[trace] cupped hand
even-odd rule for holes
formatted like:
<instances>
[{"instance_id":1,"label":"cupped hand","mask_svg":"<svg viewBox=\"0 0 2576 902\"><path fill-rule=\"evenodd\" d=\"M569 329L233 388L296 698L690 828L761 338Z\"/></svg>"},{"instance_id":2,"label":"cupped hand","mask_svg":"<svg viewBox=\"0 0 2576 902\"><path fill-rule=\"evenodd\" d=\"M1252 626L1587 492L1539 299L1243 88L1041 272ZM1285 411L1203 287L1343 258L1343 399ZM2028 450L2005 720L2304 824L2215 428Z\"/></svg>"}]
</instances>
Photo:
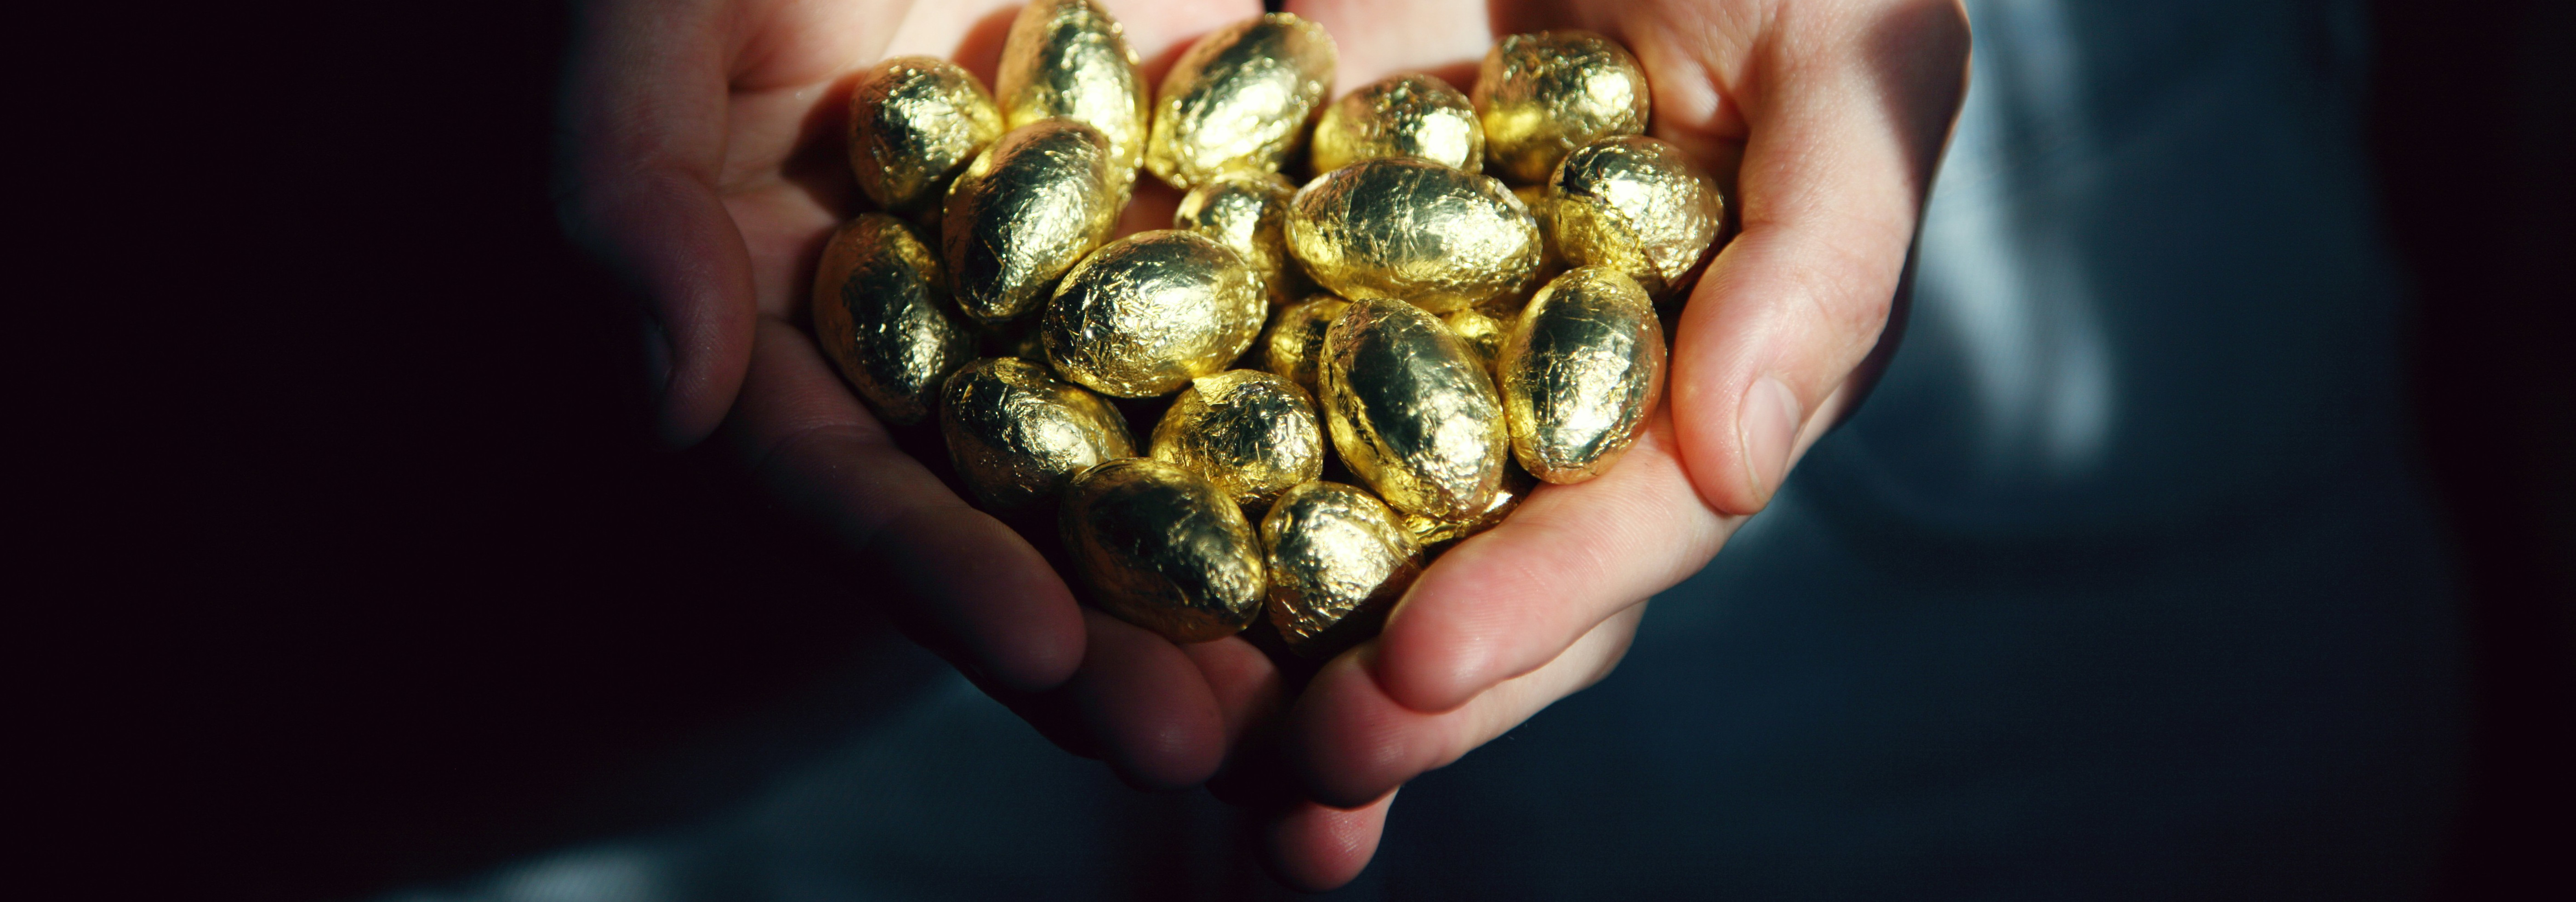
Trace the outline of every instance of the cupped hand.
<instances>
[{"instance_id":1,"label":"cupped hand","mask_svg":"<svg viewBox=\"0 0 2576 902\"><path fill-rule=\"evenodd\" d=\"M1015 0L596 0L580 4L559 109L557 205L565 230L639 296L662 438L683 447L719 431L779 501L829 527L851 552L848 574L855 595L883 596L904 628L1067 749L1105 758L1122 777L1142 787L1183 787L1206 779L1254 719L1280 705L1279 675L1259 651L1238 638L1183 647L1081 606L1039 552L1004 524L971 508L909 454L848 390L798 324L822 241L863 204L844 159L841 133L853 76L883 57L918 54L959 60L989 85ZM1105 0L1154 77L1187 40L1260 11L1252 0ZM1127 229L1168 222L1175 198L1143 188Z\"/></svg>"},{"instance_id":2,"label":"cupped hand","mask_svg":"<svg viewBox=\"0 0 2576 902\"><path fill-rule=\"evenodd\" d=\"M1419 773L1445 765L1610 671L1625 651L1648 598L1698 570L1746 517L1764 508L1794 462L1866 385L1856 374L1880 342L1931 176L1966 88L1967 18L1954 0L1290 0L1288 9L1324 25L1341 49L1338 94L1394 71L1430 71L1470 88L1476 63L1498 36L1556 28L1589 28L1625 43L1647 71L1654 109L1649 133L1685 149L1729 184L1741 227L1691 292L1675 330L1666 407L1618 464L1593 482L1539 488L1507 521L1453 549L1430 567L1391 614L1380 636L1329 663L1295 701L1286 721L1286 756L1311 801L1291 811L1270 833L1273 868L1290 882L1319 890L1347 882L1368 862L1395 789Z\"/></svg>"}]
</instances>

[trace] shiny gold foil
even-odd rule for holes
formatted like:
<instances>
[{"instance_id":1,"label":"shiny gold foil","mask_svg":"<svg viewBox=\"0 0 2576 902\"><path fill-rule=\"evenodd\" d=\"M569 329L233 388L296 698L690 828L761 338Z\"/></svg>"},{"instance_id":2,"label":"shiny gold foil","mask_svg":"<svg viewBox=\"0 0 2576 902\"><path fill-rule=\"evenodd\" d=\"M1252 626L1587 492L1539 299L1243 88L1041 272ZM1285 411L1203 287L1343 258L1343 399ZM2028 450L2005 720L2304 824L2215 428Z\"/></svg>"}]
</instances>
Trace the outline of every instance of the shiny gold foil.
<instances>
[{"instance_id":1,"label":"shiny gold foil","mask_svg":"<svg viewBox=\"0 0 2576 902\"><path fill-rule=\"evenodd\" d=\"M1288 205L1296 189L1276 173L1237 169L1204 180L1187 193L1176 210L1173 228L1203 234L1237 252L1261 283L1272 305L1286 305L1306 293L1310 286L1285 246L1285 225Z\"/></svg>"},{"instance_id":2,"label":"shiny gold foil","mask_svg":"<svg viewBox=\"0 0 2576 902\"><path fill-rule=\"evenodd\" d=\"M1375 633L1388 611L1422 572L1422 550L1386 505L1360 488L1318 480L1297 485L1280 498L1260 524L1270 578L1267 609L1272 622L1292 650L1307 658L1331 655Z\"/></svg>"},{"instance_id":3,"label":"shiny gold foil","mask_svg":"<svg viewBox=\"0 0 2576 902\"><path fill-rule=\"evenodd\" d=\"M1471 172L1482 172L1485 154L1483 129L1470 98L1438 77L1420 73L1391 75L1357 89L1325 108L1315 127L1310 157L1312 170L1320 175L1362 160L1398 156L1419 158Z\"/></svg>"},{"instance_id":4,"label":"shiny gold foil","mask_svg":"<svg viewBox=\"0 0 2576 902\"><path fill-rule=\"evenodd\" d=\"M1348 299L1390 298L1408 301L1436 313L1443 313L1526 289L1539 261L1540 241L1534 220L1507 188L1493 179L1423 160L1383 157L1346 166L1310 182L1292 200L1286 231L1291 252L1318 284Z\"/></svg>"},{"instance_id":5,"label":"shiny gold foil","mask_svg":"<svg viewBox=\"0 0 2576 902\"><path fill-rule=\"evenodd\" d=\"M1123 198L1143 158L1151 115L1152 93L1138 69L1139 59L1125 40L1123 27L1093 0L1033 0L1022 7L1006 37L994 89L1007 127L1014 130L1048 118L1063 117L1083 122L1103 133L1113 153L1112 180Z\"/></svg>"},{"instance_id":6,"label":"shiny gold foil","mask_svg":"<svg viewBox=\"0 0 2576 902\"><path fill-rule=\"evenodd\" d=\"M1337 59L1335 42L1320 26L1290 13L1271 13L1214 31L1198 40L1176 61L1160 86L1144 162L1147 169L1169 184L1185 191L1235 166L1273 173L1303 142L1309 118L1331 88Z\"/></svg>"},{"instance_id":7,"label":"shiny gold foil","mask_svg":"<svg viewBox=\"0 0 2576 902\"><path fill-rule=\"evenodd\" d=\"M1453 311L1442 317L1443 324L1469 348L1488 372L1492 373L1509 330L1505 321L1472 309Z\"/></svg>"},{"instance_id":8,"label":"shiny gold foil","mask_svg":"<svg viewBox=\"0 0 2576 902\"><path fill-rule=\"evenodd\" d=\"M1197 378L1219 372L1249 348L1261 329L1268 303L1239 255L1201 234L1171 230L1137 233L1103 246L1067 274L1039 323L1047 357L1057 371L1074 381L1114 397L1140 398L1172 393Z\"/></svg>"},{"instance_id":9,"label":"shiny gold foil","mask_svg":"<svg viewBox=\"0 0 2576 902\"><path fill-rule=\"evenodd\" d=\"M1636 280L1652 297L1669 297L1711 248L1723 220L1724 202L1714 180L1671 144L1646 136L1605 139L1571 152L1549 180L1547 225L1552 242L1571 266L1612 266Z\"/></svg>"},{"instance_id":10,"label":"shiny gold foil","mask_svg":"<svg viewBox=\"0 0 2576 902\"><path fill-rule=\"evenodd\" d=\"M949 189L942 226L942 248L960 309L987 327L999 327L1037 308L1067 271L1109 236L1125 198L1110 181L1111 151L1099 131L1071 119L1048 119L1012 130L980 153Z\"/></svg>"},{"instance_id":11,"label":"shiny gold foil","mask_svg":"<svg viewBox=\"0 0 2576 902\"><path fill-rule=\"evenodd\" d=\"M818 266L810 310L817 342L865 401L887 422L903 426L922 421L928 414L946 377L975 357L976 334L950 307L948 282L936 256L911 227L890 215L869 213L840 228L829 239Z\"/></svg>"},{"instance_id":12,"label":"shiny gold foil","mask_svg":"<svg viewBox=\"0 0 2576 902\"><path fill-rule=\"evenodd\" d=\"M1196 379L1173 400L1152 432L1150 457L1185 467L1213 481L1247 511L1263 510L1288 488L1320 477L1323 464L1323 434L1310 394L1282 376L1255 370L1232 370Z\"/></svg>"},{"instance_id":13,"label":"shiny gold foil","mask_svg":"<svg viewBox=\"0 0 2576 902\"><path fill-rule=\"evenodd\" d=\"M915 56L887 59L866 70L853 90L847 137L848 157L858 184L868 198L889 212L910 213L938 206L950 181L980 150L1003 133L1001 112L982 84L962 68L943 60Z\"/></svg>"},{"instance_id":14,"label":"shiny gold foil","mask_svg":"<svg viewBox=\"0 0 2576 902\"><path fill-rule=\"evenodd\" d=\"M1487 52L1471 97L1484 127L1488 163L1494 173L1518 185L1544 181L1567 153L1603 138L1641 134L1648 123L1652 103L1647 80L1634 56L1613 40L1590 31L1566 30L1507 36Z\"/></svg>"},{"instance_id":15,"label":"shiny gold foil","mask_svg":"<svg viewBox=\"0 0 2576 902\"><path fill-rule=\"evenodd\" d=\"M1428 554L1435 555L1462 540L1500 524L1525 500L1538 481L1516 465L1506 464L1502 481L1493 501L1482 510L1467 516L1442 518L1406 513L1400 517L1402 526Z\"/></svg>"},{"instance_id":16,"label":"shiny gold foil","mask_svg":"<svg viewBox=\"0 0 2576 902\"><path fill-rule=\"evenodd\" d=\"M986 358L972 362L949 377L942 393L941 426L953 464L980 508L1008 520L1048 510L1056 502L1060 489L1074 474L1105 460L1135 456L1134 442L1123 417L1111 404L1083 389L1054 379L1042 366L1015 358Z\"/></svg>"},{"instance_id":17,"label":"shiny gold foil","mask_svg":"<svg viewBox=\"0 0 2576 902\"><path fill-rule=\"evenodd\" d=\"M1216 485L1182 467L1146 458L1107 461L1082 472L1067 486L1058 521L1068 552L1097 604L1114 615L1181 643L1220 639L1240 631L1260 613L1267 582L1258 536L1234 503Z\"/></svg>"},{"instance_id":18,"label":"shiny gold foil","mask_svg":"<svg viewBox=\"0 0 2576 902\"><path fill-rule=\"evenodd\" d=\"M1328 331L1320 373L1327 424L1335 446L1348 468L1394 508L1442 519L1460 518L1488 508L1499 486L1509 442L1499 398L1488 375L1471 350L1428 312L1396 300L1354 300Z\"/></svg>"},{"instance_id":19,"label":"shiny gold foil","mask_svg":"<svg viewBox=\"0 0 2576 902\"><path fill-rule=\"evenodd\" d=\"M1573 268L1543 288L1525 309L1503 349L1497 370L1515 458L1531 475L1554 484L1586 481L1607 470L1632 444L1661 395L1667 349L1651 298L1632 280L1608 266Z\"/></svg>"},{"instance_id":20,"label":"shiny gold foil","mask_svg":"<svg viewBox=\"0 0 2576 902\"><path fill-rule=\"evenodd\" d=\"M1535 290L1567 269L1567 264L1555 242L1551 214L1553 200L1545 184L1519 186L1512 189L1515 197L1521 200L1541 238L1540 261L1523 292L1501 296L1477 305L1478 310L1507 321L1514 317Z\"/></svg>"},{"instance_id":21,"label":"shiny gold foil","mask_svg":"<svg viewBox=\"0 0 2576 902\"><path fill-rule=\"evenodd\" d=\"M1276 316L1264 343L1265 355L1264 367L1269 372L1285 377L1320 398L1320 383L1318 372L1324 339L1331 324L1347 306L1349 302L1328 293L1318 293L1295 305L1284 309Z\"/></svg>"}]
</instances>

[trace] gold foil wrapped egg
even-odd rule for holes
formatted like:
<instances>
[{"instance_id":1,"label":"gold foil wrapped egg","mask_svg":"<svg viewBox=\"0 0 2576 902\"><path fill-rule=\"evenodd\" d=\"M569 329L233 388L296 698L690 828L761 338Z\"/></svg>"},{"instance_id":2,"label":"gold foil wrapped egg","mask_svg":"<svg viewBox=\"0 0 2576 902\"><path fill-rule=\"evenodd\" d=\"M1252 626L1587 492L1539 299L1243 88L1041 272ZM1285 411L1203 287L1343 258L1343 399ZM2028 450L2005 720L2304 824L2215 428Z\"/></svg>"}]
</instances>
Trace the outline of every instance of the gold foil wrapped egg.
<instances>
[{"instance_id":1,"label":"gold foil wrapped egg","mask_svg":"<svg viewBox=\"0 0 2576 902\"><path fill-rule=\"evenodd\" d=\"M1266 299L1238 255L1211 239L1189 231L1161 230L1135 234L1101 247L1067 274L1039 323L1048 360L1067 378L1113 397L1140 398L1172 393L1198 377L1218 373L1250 347L1260 330L1267 310Z\"/></svg>"},{"instance_id":2,"label":"gold foil wrapped egg","mask_svg":"<svg viewBox=\"0 0 2576 902\"><path fill-rule=\"evenodd\" d=\"M1068 270L1108 237L1125 198L1111 179L1111 149L1099 130L1070 119L1048 119L1012 130L980 153L950 187L942 227L942 248L960 309L977 322L997 328L1035 309Z\"/></svg>"},{"instance_id":3,"label":"gold foil wrapped egg","mask_svg":"<svg viewBox=\"0 0 2576 902\"><path fill-rule=\"evenodd\" d=\"M1651 295L1660 298L1672 294L1713 245L1723 220L1724 202L1715 182L1675 146L1653 138L1634 136L1602 140L1567 155L1550 180L1547 226L1553 244L1572 266L1610 266L1628 275Z\"/></svg>"},{"instance_id":4,"label":"gold foil wrapped egg","mask_svg":"<svg viewBox=\"0 0 2576 902\"><path fill-rule=\"evenodd\" d=\"M1264 345L1266 370L1286 378L1320 398L1318 369L1325 337L1330 326L1348 305L1347 301L1328 293L1318 293L1293 306L1283 309L1274 319Z\"/></svg>"},{"instance_id":5,"label":"gold foil wrapped egg","mask_svg":"<svg viewBox=\"0 0 2576 902\"><path fill-rule=\"evenodd\" d=\"M1604 138L1641 134L1648 123L1652 102L1647 80L1635 57L1613 40L1590 31L1566 30L1507 36L1490 49L1482 64L1472 98L1484 128L1488 164L1494 173L1518 185L1546 180L1562 158L1575 149Z\"/></svg>"},{"instance_id":6,"label":"gold foil wrapped egg","mask_svg":"<svg viewBox=\"0 0 2576 902\"><path fill-rule=\"evenodd\" d=\"M1407 513L1401 515L1400 522L1409 535L1429 554L1436 554L1467 538L1500 524L1524 501L1539 482L1517 466L1506 463L1501 485L1492 501L1482 510L1466 516L1443 518Z\"/></svg>"},{"instance_id":7,"label":"gold foil wrapped egg","mask_svg":"<svg viewBox=\"0 0 2576 902\"><path fill-rule=\"evenodd\" d=\"M1271 620L1292 651L1309 658L1330 655L1376 632L1386 613L1420 575L1423 559L1421 548L1384 503L1356 487L1316 480L1296 486L1283 495L1260 523L1270 578L1267 609Z\"/></svg>"},{"instance_id":8,"label":"gold foil wrapped egg","mask_svg":"<svg viewBox=\"0 0 2576 902\"><path fill-rule=\"evenodd\" d=\"M1313 172L1326 173L1362 160L1389 157L1414 157L1472 172L1482 172L1485 154L1483 129L1470 98L1438 77L1420 73L1394 74L1355 90L1327 107L1315 126L1310 157Z\"/></svg>"},{"instance_id":9,"label":"gold foil wrapped egg","mask_svg":"<svg viewBox=\"0 0 2576 902\"><path fill-rule=\"evenodd\" d=\"M1290 256L1285 244L1285 215L1296 189L1277 173L1237 169L1208 178L1189 190L1175 212L1173 228L1200 233L1237 252L1259 280L1272 304L1283 305L1304 294L1308 286L1304 274Z\"/></svg>"},{"instance_id":10,"label":"gold foil wrapped egg","mask_svg":"<svg viewBox=\"0 0 2576 902\"><path fill-rule=\"evenodd\" d=\"M1270 13L1214 31L1198 40L1176 61L1160 87L1144 161L1146 168L1171 186L1187 190L1235 166L1273 173L1303 142L1310 116L1330 90L1338 57L1334 41L1319 25L1289 13Z\"/></svg>"},{"instance_id":11,"label":"gold foil wrapped egg","mask_svg":"<svg viewBox=\"0 0 2576 902\"><path fill-rule=\"evenodd\" d=\"M1518 186L1512 189L1515 197L1522 201L1541 237L1540 260L1528 285L1528 290L1532 292L1564 271L1568 265L1556 243L1551 213L1554 201L1546 184ZM1529 300L1526 294L1506 295L1479 305L1478 309L1507 320Z\"/></svg>"},{"instance_id":12,"label":"gold foil wrapped egg","mask_svg":"<svg viewBox=\"0 0 2576 902\"><path fill-rule=\"evenodd\" d=\"M1309 183L1293 198L1286 229L1290 251L1319 285L1348 299L1391 298L1409 301L1437 314L1527 289L1541 253L1536 225L1518 199L1495 179L1413 158L1379 158L1340 168Z\"/></svg>"},{"instance_id":13,"label":"gold foil wrapped egg","mask_svg":"<svg viewBox=\"0 0 2576 902\"><path fill-rule=\"evenodd\" d=\"M1216 484L1247 511L1263 510L1288 488L1320 477L1323 465L1323 432L1309 394L1282 376L1255 370L1231 370L1193 380L1168 407L1152 433L1150 457L1194 470Z\"/></svg>"},{"instance_id":14,"label":"gold foil wrapped egg","mask_svg":"<svg viewBox=\"0 0 2576 902\"><path fill-rule=\"evenodd\" d=\"M1485 510L1492 502L1503 474L1508 440L1500 400L1486 371L1468 347L1429 313L1398 300L1354 300L1329 328L1320 373L1327 424L1336 449L1349 469L1397 510L1453 520Z\"/></svg>"},{"instance_id":15,"label":"gold foil wrapped egg","mask_svg":"<svg viewBox=\"0 0 2576 902\"><path fill-rule=\"evenodd\" d=\"M1473 309L1465 309L1450 313L1442 317L1443 324L1469 348L1488 372L1492 373L1510 329L1504 321Z\"/></svg>"},{"instance_id":16,"label":"gold foil wrapped egg","mask_svg":"<svg viewBox=\"0 0 2576 902\"><path fill-rule=\"evenodd\" d=\"M849 161L862 193L883 209L901 214L937 207L953 177L983 148L1003 133L1000 109L975 77L953 63L928 57L910 56L884 60L864 72L852 93L847 139Z\"/></svg>"},{"instance_id":17,"label":"gold foil wrapped egg","mask_svg":"<svg viewBox=\"0 0 2576 902\"><path fill-rule=\"evenodd\" d=\"M995 81L995 92L1007 128L1016 129L1050 118L1069 118L1092 126L1106 138L1114 163L1111 175L1118 193L1123 199L1144 156L1153 96L1138 68L1140 60L1124 38L1123 27L1093 0L1032 0L1022 7L1006 36Z\"/></svg>"},{"instance_id":18,"label":"gold foil wrapped egg","mask_svg":"<svg viewBox=\"0 0 2576 902\"><path fill-rule=\"evenodd\" d=\"M1215 484L1182 467L1144 457L1107 461L1082 472L1067 487L1060 509L1059 526L1069 554L1097 603L1111 614L1180 642L1209 641L1237 633L1260 614L1267 583L1260 545L1252 525Z\"/></svg>"},{"instance_id":19,"label":"gold foil wrapped egg","mask_svg":"<svg viewBox=\"0 0 2576 902\"><path fill-rule=\"evenodd\" d=\"M812 322L818 343L860 395L885 421L903 426L926 418L946 377L974 358L977 336L949 307L949 284L936 256L910 227L894 217L870 212L839 229L829 239L818 266L812 297Z\"/></svg>"},{"instance_id":20,"label":"gold foil wrapped egg","mask_svg":"<svg viewBox=\"0 0 2576 902\"><path fill-rule=\"evenodd\" d=\"M1074 474L1105 460L1135 456L1134 442L1123 417L1111 404L1083 389L1054 379L1042 366L1015 358L985 358L966 365L949 378L942 393L941 426L953 465L981 509L1008 520L1044 511L1056 501L1060 489Z\"/></svg>"},{"instance_id":21,"label":"gold foil wrapped egg","mask_svg":"<svg viewBox=\"0 0 2576 902\"><path fill-rule=\"evenodd\" d=\"M1515 457L1529 473L1552 484L1587 481L1608 469L1632 444L1661 395L1667 350L1651 299L1634 281L1607 266L1573 268L1543 288L1524 310L1503 349L1497 369Z\"/></svg>"}]
</instances>

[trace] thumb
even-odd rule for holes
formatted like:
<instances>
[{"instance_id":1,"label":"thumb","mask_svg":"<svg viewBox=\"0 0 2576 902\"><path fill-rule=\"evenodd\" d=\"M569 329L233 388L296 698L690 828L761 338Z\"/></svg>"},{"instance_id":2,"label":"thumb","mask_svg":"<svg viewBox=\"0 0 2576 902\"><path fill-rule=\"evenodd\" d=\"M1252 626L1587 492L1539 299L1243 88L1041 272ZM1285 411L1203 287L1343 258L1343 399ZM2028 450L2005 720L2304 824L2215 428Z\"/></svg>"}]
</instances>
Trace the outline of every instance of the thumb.
<instances>
[{"instance_id":1,"label":"thumb","mask_svg":"<svg viewBox=\"0 0 2576 902\"><path fill-rule=\"evenodd\" d=\"M727 97L722 4L705 0L678 3L606 2L582 6L559 99L555 178L557 214L569 237L640 295L649 391L653 392L657 433L672 446L692 445L712 431L728 411L747 371L756 309L748 249L715 187L722 160Z\"/></svg>"},{"instance_id":2,"label":"thumb","mask_svg":"<svg viewBox=\"0 0 2576 902\"><path fill-rule=\"evenodd\" d=\"M1814 6L1787 5L1754 55L1753 90L1739 96L1748 134L1739 181L1741 233L1719 254L1680 317L1670 377L1674 422L1684 462L1702 499L1721 513L1751 514L1767 505L1803 444L1831 422L1827 408L1843 405L1845 382L1875 347L1885 324L1932 173L1965 89L1968 25L1956 2L1927 1L1884 5L1873 21L1818 21Z\"/></svg>"}]
</instances>

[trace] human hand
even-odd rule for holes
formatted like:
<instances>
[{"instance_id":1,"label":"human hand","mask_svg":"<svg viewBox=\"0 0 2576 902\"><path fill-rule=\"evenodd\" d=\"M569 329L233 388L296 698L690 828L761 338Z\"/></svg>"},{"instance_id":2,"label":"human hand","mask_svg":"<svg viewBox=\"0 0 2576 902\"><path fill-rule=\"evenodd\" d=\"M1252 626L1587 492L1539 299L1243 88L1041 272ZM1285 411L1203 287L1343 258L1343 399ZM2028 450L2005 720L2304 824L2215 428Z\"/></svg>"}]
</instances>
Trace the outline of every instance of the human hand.
<instances>
[{"instance_id":1,"label":"human hand","mask_svg":"<svg viewBox=\"0 0 2576 902\"><path fill-rule=\"evenodd\" d=\"M1181 646L1094 610L1083 609L1035 546L955 495L854 397L797 324L824 238L863 205L843 156L842 131L854 75L886 56L917 54L956 59L989 85L1017 0L795 2L791 0L594 0L580 4L558 120L558 211L567 233L641 295L661 437L683 447L719 431L777 500L827 526L853 554L852 581L882 593L904 629L1070 751L1105 758L1122 777L1141 787L1183 787L1204 781L1252 722L1280 705L1279 674L1259 651L1239 638ZM1105 0L1154 78L1189 39L1261 10L1250 0ZM1177 196L1145 179L1121 231L1168 225Z\"/></svg>"},{"instance_id":2,"label":"human hand","mask_svg":"<svg viewBox=\"0 0 2576 902\"><path fill-rule=\"evenodd\" d=\"M1432 71L1467 89L1487 48L1501 35L1575 26L1606 34L1631 48L1648 74L1654 109L1650 134L1682 147L1727 183L1742 226L1692 291L1675 331L1666 407L1616 466L1590 483L1541 487L1505 522L1451 550L1421 576L1376 638L1327 664L1295 702L1286 722L1286 756L1314 802L1291 810L1268 834L1275 872L1313 890L1347 883L1370 859L1395 789L1416 775L1448 763L1610 672L1626 649L1648 598L1700 569L1744 519L1765 506L1793 463L1866 386L1856 373L1878 344L1936 162L1965 90L1967 18L1955 0L1496 0L1291 0L1287 9L1323 24L1340 46L1337 95L1394 71Z\"/></svg>"}]
</instances>

